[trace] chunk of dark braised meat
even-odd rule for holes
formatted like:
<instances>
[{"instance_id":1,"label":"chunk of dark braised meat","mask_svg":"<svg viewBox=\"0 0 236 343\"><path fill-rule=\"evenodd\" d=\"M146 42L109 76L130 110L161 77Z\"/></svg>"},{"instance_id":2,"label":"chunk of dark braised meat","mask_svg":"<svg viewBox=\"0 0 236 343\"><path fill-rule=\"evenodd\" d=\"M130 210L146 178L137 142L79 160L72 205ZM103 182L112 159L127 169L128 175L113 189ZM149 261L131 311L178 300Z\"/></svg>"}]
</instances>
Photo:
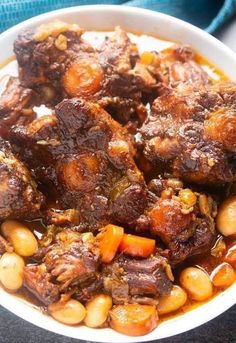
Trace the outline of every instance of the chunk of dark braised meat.
<instances>
[{"instance_id":1,"label":"chunk of dark braised meat","mask_svg":"<svg viewBox=\"0 0 236 343\"><path fill-rule=\"evenodd\" d=\"M170 173L175 176L191 182L220 186L232 182L236 179L236 167L234 155L235 150L236 114L236 87L234 83L223 83L212 86L207 86L198 90L190 88L181 91L172 91L157 98L153 104L151 113L140 130L145 156L153 166L157 167L161 163L165 162Z\"/></svg>"},{"instance_id":2,"label":"chunk of dark braised meat","mask_svg":"<svg viewBox=\"0 0 236 343\"><path fill-rule=\"evenodd\" d=\"M120 304L134 302L150 304L154 304L158 302L158 297L162 295L166 295L171 291L173 278L172 277L171 269L167 262L163 257L157 256L152 256L147 259L138 259L121 256L115 259L112 263L104 267L103 271L104 287L107 292L111 294L114 304Z\"/></svg>"},{"instance_id":3,"label":"chunk of dark braised meat","mask_svg":"<svg viewBox=\"0 0 236 343\"><path fill-rule=\"evenodd\" d=\"M66 230L57 234L54 242L49 246L46 254L43 260L47 270L60 286L60 291L63 292L69 288L78 287L84 287L96 280L99 262L99 251L97 247L92 234L86 234L82 235L72 230Z\"/></svg>"},{"instance_id":4,"label":"chunk of dark braised meat","mask_svg":"<svg viewBox=\"0 0 236 343\"><path fill-rule=\"evenodd\" d=\"M141 103L143 94L150 94L156 89L156 80L148 71L145 65L132 67L133 46L126 32L119 28L116 28L113 35L106 40L100 49L95 49L81 37L83 31L78 28L76 29L61 22L61 29L54 30L52 22L48 29L48 34L44 35L40 34L40 28L38 33L24 33L19 36L14 45L14 49L18 63L20 67L20 79L23 85L38 90L40 85L40 93L45 87L51 90L51 94L58 95L61 100L66 97L80 97L88 100L97 102L106 109L119 121L125 125L129 120L142 122L146 113L145 107ZM59 102L57 96L55 101Z\"/></svg>"},{"instance_id":5,"label":"chunk of dark braised meat","mask_svg":"<svg viewBox=\"0 0 236 343\"><path fill-rule=\"evenodd\" d=\"M19 77L22 85L36 90L40 89L40 91L46 89L50 90L51 94L47 100L51 101L50 96L54 97L56 102L58 99L58 95L63 96L61 86L62 76L65 72L69 64L82 55L88 58L89 54L95 50L81 38L83 31L78 26L66 24L58 21L55 23L51 23L51 25L43 25L34 31L25 31L19 35L14 44L14 49L19 67Z\"/></svg>"},{"instance_id":6,"label":"chunk of dark braised meat","mask_svg":"<svg viewBox=\"0 0 236 343\"><path fill-rule=\"evenodd\" d=\"M153 97L153 94L156 94L157 82L148 70L147 66L138 59L135 62L132 66L132 56L137 47L133 44L131 42L126 32L118 27L117 27L112 35L107 39L99 50L99 61L104 71L104 78L102 86L100 90L96 95L99 104L105 108L117 120L123 124L128 123L130 120L142 123L146 116L146 109L142 103L144 98L148 100Z\"/></svg>"},{"instance_id":7,"label":"chunk of dark braised meat","mask_svg":"<svg viewBox=\"0 0 236 343\"><path fill-rule=\"evenodd\" d=\"M74 208L79 210L79 228L84 231L88 230L95 231L107 223L114 222L131 225L144 211L146 204L146 186L142 175L136 166L133 159L134 151L131 139L126 130L116 122L98 105L77 99L65 100L56 107L56 117L43 117L30 124L27 128L16 128L12 133L12 139L18 147L20 155L34 172L38 181L47 187L47 192L51 192L59 201L60 209Z\"/></svg>"},{"instance_id":8,"label":"chunk of dark braised meat","mask_svg":"<svg viewBox=\"0 0 236 343\"><path fill-rule=\"evenodd\" d=\"M85 287L81 288L78 288L73 294L73 298L74 298L83 303L86 303L92 299L95 295L100 294L102 293L104 289L103 284L103 280L101 275L97 273L96 278L92 283L91 283Z\"/></svg>"},{"instance_id":9,"label":"chunk of dark braised meat","mask_svg":"<svg viewBox=\"0 0 236 343\"><path fill-rule=\"evenodd\" d=\"M28 88L21 87L18 77L10 77L3 92L0 96L0 136L6 139L8 138L10 128L14 125L26 125L35 119L35 114L31 107L31 102L33 94L33 91Z\"/></svg>"},{"instance_id":10,"label":"chunk of dark braised meat","mask_svg":"<svg viewBox=\"0 0 236 343\"><path fill-rule=\"evenodd\" d=\"M168 91L169 88L175 88L180 90L186 86L190 86L198 89L200 86L210 84L211 82L210 78L199 63L198 62L196 54L192 48L188 45L184 45L174 44L174 45L163 50L158 53L153 53L153 57L151 62L149 66L149 70L159 81L159 86L158 88L159 94L163 94Z\"/></svg>"},{"instance_id":11,"label":"chunk of dark braised meat","mask_svg":"<svg viewBox=\"0 0 236 343\"><path fill-rule=\"evenodd\" d=\"M58 233L56 229L53 235L46 245L46 236L42 241L44 254L41 258L40 264L32 266L26 266L24 274L25 286L38 298L45 304L49 304L56 301L63 295L67 295L70 297L74 295L78 299L85 301L96 292L101 291L102 286L98 270L99 266L99 251L96 245L95 239L91 233L87 233L82 235L75 231L70 229L60 229Z\"/></svg>"},{"instance_id":12,"label":"chunk of dark braised meat","mask_svg":"<svg viewBox=\"0 0 236 343\"><path fill-rule=\"evenodd\" d=\"M43 304L48 305L57 301L60 297L59 286L55 284L51 281L51 275L47 271L44 265L29 265L24 268L24 285L36 298L40 300Z\"/></svg>"},{"instance_id":13,"label":"chunk of dark braised meat","mask_svg":"<svg viewBox=\"0 0 236 343\"><path fill-rule=\"evenodd\" d=\"M26 127L13 127L11 131L10 138L15 152L17 152L21 159L30 169L38 182L42 183L40 188L44 188L46 194L54 198L58 195L54 188L54 183L57 184L57 181L53 164L54 162L52 155L56 147L60 145L60 141L58 123L57 118L53 115L45 115L35 120Z\"/></svg>"},{"instance_id":14,"label":"chunk of dark braised meat","mask_svg":"<svg viewBox=\"0 0 236 343\"><path fill-rule=\"evenodd\" d=\"M29 171L23 163L12 153L10 144L0 138L0 194L1 192L0 201L0 221L8 218L21 219L28 219L38 217L40 214L40 209L44 201L44 196L37 190L37 186Z\"/></svg>"},{"instance_id":15,"label":"chunk of dark braised meat","mask_svg":"<svg viewBox=\"0 0 236 343\"><path fill-rule=\"evenodd\" d=\"M158 199L152 203L149 203L149 208L143 216L137 220L136 229L139 231L149 232L155 237L159 237L164 244L163 250L166 247L169 251L169 256L171 264L175 265L194 255L204 253L212 247L216 239L216 234L214 220L217 210L216 204L212 198L206 194L195 192L187 188L182 188L181 182L176 179L162 180L164 179L157 179L150 182L149 187L150 191L156 193Z\"/></svg>"}]
</instances>

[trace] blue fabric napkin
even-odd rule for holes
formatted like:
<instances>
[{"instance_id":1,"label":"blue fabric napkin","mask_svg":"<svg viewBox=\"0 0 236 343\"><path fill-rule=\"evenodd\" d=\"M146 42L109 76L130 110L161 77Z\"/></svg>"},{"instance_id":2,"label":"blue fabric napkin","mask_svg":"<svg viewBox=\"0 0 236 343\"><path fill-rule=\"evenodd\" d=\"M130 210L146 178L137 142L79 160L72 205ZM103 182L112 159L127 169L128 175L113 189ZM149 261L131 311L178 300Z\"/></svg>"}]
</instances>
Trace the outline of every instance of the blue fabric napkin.
<instances>
[{"instance_id":1,"label":"blue fabric napkin","mask_svg":"<svg viewBox=\"0 0 236 343\"><path fill-rule=\"evenodd\" d=\"M98 1L94 0L0 0L0 31L3 31L12 26L24 20L32 17L36 15L57 9L79 5L98 4L108 4L125 5L146 8L172 15L189 22L206 30L211 33L213 32L228 19L236 13L236 0L132 0L128 1L116 0L106 1L102 0Z\"/></svg>"}]
</instances>

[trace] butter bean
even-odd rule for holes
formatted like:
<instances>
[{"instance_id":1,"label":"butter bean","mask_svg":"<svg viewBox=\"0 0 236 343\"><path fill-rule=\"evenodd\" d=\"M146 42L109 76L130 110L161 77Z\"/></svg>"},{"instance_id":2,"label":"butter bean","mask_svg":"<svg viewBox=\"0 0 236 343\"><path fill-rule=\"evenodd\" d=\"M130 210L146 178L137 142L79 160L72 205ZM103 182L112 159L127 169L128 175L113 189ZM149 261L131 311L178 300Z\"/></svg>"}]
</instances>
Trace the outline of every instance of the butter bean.
<instances>
[{"instance_id":1,"label":"butter bean","mask_svg":"<svg viewBox=\"0 0 236 343\"><path fill-rule=\"evenodd\" d=\"M205 272L198 268L194 267L188 267L181 272L180 279L180 283L182 287L186 290L189 296L193 299L198 301L202 301L207 299L211 297L213 293L213 289L211 281L209 277Z\"/></svg>"},{"instance_id":2,"label":"butter bean","mask_svg":"<svg viewBox=\"0 0 236 343\"><path fill-rule=\"evenodd\" d=\"M13 220L7 220L3 222L1 227L3 235L9 240L13 247L15 252L20 255L25 257L34 255L37 252L38 248L38 244L36 239L33 233L23 224L17 221Z\"/></svg>"},{"instance_id":3,"label":"butter bean","mask_svg":"<svg viewBox=\"0 0 236 343\"><path fill-rule=\"evenodd\" d=\"M169 313L177 310L182 307L185 303L187 299L187 295L185 291L179 286L178 285L174 285L169 295L163 296L159 299L158 307L158 312L160 315Z\"/></svg>"},{"instance_id":4,"label":"butter bean","mask_svg":"<svg viewBox=\"0 0 236 343\"><path fill-rule=\"evenodd\" d=\"M24 264L25 266L24 260L20 256L13 252L11 253L5 252L2 256L0 260L0 281L5 288L12 291L16 291L17 290L22 286L23 282L23 274Z\"/></svg>"},{"instance_id":5,"label":"butter bean","mask_svg":"<svg viewBox=\"0 0 236 343\"><path fill-rule=\"evenodd\" d=\"M220 233L225 236L236 235L236 196L231 196L223 202L219 208L216 220L217 228Z\"/></svg>"},{"instance_id":6,"label":"butter bean","mask_svg":"<svg viewBox=\"0 0 236 343\"><path fill-rule=\"evenodd\" d=\"M86 315L86 310L84 306L78 301L73 299L70 299L70 300L64 303L65 302L59 302L52 304L48 306L48 310L52 317L58 321L62 323L70 325L74 325L78 324L83 321Z\"/></svg>"},{"instance_id":7,"label":"butter bean","mask_svg":"<svg viewBox=\"0 0 236 343\"><path fill-rule=\"evenodd\" d=\"M87 311L87 314L84 321L86 326L94 328L97 327L101 326L106 320L110 309L111 309L112 305L112 299L110 296L101 294L96 296L93 299L87 303L86 307Z\"/></svg>"}]
</instances>

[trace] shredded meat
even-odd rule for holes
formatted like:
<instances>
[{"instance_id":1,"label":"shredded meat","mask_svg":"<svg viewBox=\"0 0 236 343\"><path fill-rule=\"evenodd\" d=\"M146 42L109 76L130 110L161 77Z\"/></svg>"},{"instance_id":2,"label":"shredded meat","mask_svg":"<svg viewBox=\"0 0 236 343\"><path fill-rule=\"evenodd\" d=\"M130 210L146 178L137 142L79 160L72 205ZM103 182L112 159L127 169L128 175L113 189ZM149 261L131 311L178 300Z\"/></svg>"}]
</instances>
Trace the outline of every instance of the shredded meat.
<instances>
[{"instance_id":1,"label":"shredded meat","mask_svg":"<svg viewBox=\"0 0 236 343\"><path fill-rule=\"evenodd\" d=\"M3 220L9 218L26 218L28 219L40 216L40 208L44 200L44 196L37 190L37 186L30 173L23 163L19 161L15 155L11 152L11 148L9 143L0 139L0 190L1 194L0 199L0 219Z\"/></svg>"},{"instance_id":2,"label":"shredded meat","mask_svg":"<svg viewBox=\"0 0 236 343\"><path fill-rule=\"evenodd\" d=\"M12 140L17 144L21 157L34 172L38 181L45 185L50 186L47 191L51 189L58 199L62 209L74 208L79 210L80 228L94 231L110 221L126 224L131 224L143 212L146 205L146 186L142 175L134 163L133 156L134 152L131 140L125 129L116 122L101 108L97 105L77 99L65 100L56 107L56 117L43 117L33 122L26 128L16 128L12 134Z\"/></svg>"},{"instance_id":3,"label":"shredded meat","mask_svg":"<svg viewBox=\"0 0 236 343\"><path fill-rule=\"evenodd\" d=\"M100 287L95 287L100 280L100 276L98 272L99 262L99 252L92 234L86 234L82 235L69 229L65 229L54 235L52 242L47 246L41 258L41 263L34 266L26 266L24 273L25 286L46 305L47 304L57 301L61 295L66 294L74 295L82 300L82 295L90 296L97 290L101 290L101 282L99 283ZM46 239L42 240L45 244Z\"/></svg>"},{"instance_id":4,"label":"shredded meat","mask_svg":"<svg viewBox=\"0 0 236 343\"><path fill-rule=\"evenodd\" d=\"M55 242L49 246L48 250L43 260L47 270L56 280L60 286L60 291L66 290L69 286L72 287L78 285L82 287L96 279L96 273L98 266L98 259L99 253L93 243L93 239L88 242L83 242L83 236L75 232L67 230L57 234L56 237Z\"/></svg>"}]
</instances>

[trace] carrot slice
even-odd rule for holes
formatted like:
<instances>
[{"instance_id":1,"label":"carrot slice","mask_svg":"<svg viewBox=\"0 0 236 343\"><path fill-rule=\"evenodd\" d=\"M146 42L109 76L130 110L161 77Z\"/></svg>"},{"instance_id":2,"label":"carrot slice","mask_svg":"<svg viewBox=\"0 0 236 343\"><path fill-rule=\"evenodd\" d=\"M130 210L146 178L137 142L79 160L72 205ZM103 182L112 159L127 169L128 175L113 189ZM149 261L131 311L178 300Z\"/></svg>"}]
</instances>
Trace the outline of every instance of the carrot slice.
<instances>
[{"instance_id":1,"label":"carrot slice","mask_svg":"<svg viewBox=\"0 0 236 343\"><path fill-rule=\"evenodd\" d=\"M230 248L227 253L224 259L225 261L229 263L234 267L236 268L236 245L235 245L231 247Z\"/></svg>"},{"instance_id":2,"label":"carrot slice","mask_svg":"<svg viewBox=\"0 0 236 343\"><path fill-rule=\"evenodd\" d=\"M121 243L118 250L128 255L140 257L144 257L142 258L149 257L155 250L155 240L147 238L129 234L124 234Z\"/></svg>"},{"instance_id":3,"label":"carrot slice","mask_svg":"<svg viewBox=\"0 0 236 343\"><path fill-rule=\"evenodd\" d=\"M158 317L156 307L152 305L128 304L124 305L120 305L113 308L110 312L110 319L111 317L110 325L113 329L121 333L131 336L139 336L144 335L152 331L157 325Z\"/></svg>"},{"instance_id":4,"label":"carrot slice","mask_svg":"<svg viewBox=\"0 0 236 343\"><path fill-rule=\"evenodd\" d=\"M114 258L123 237L124 232L124 228L115 225L109 224L108 225L104 227L103 231L97 236L99 240L99 245L101 256L101 258L102 262L107 263L111 262L113 258Z\"/></svg>"}]
</instances>

